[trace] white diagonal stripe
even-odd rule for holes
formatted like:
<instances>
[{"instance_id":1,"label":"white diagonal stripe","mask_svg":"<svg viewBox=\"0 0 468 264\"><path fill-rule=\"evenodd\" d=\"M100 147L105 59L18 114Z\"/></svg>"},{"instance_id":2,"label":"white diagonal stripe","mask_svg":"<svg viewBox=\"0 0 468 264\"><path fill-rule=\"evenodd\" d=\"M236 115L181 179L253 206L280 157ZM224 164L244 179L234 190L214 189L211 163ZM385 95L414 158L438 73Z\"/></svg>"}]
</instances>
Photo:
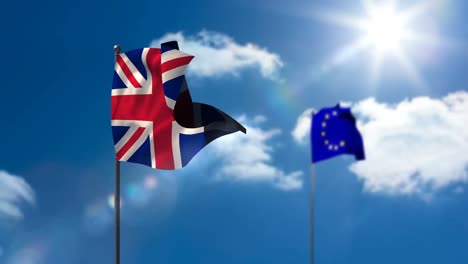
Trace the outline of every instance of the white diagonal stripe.
<instances>
[{"instance_id":1,"label":"white diagonal stripe","mask_svg":"<svg viewBox=\"0 0 468 264\"><path fill-rule=\"evenodd\" d=\"M127 161L142 145L146 139L150 134L151 129L147 127L146 127L144 131L136 141L123 156L122 155L121 161Z\"/></svg>"},{"instance_id":2,"label":"white diagonal stripe","mask_svg":"<svg viewBox=\"0 0 468 264\"><path fill-rule=\"evenodd\" d=\"M175 49L173 50L172 50L162 53L161 58L161 64L174 59L184 57L188 57L193 55L187 54L185 53L180 51L180 50Z\"/></svg>"},{"instance_id":3,"label":"white diagonal stripe","mask_svg":"<svg viewBox=\"0 0 468 264\"><path fill-rule=\"evenodd\" d=\"M145 67L147 75L147 79L146 81L136 69L136 71L141 77L134 76L138 79L136 80L143 79L140 83L142 87L140 88L135 88L131 83L123 72L119 64L117 62L115 65L115 70L124 83L128 88L116 89L112 89L112 96L133 95L137 95L152 94L152 76L147 64L146 61L147 54L149 50L148 48L144 48L141 57L142 62ZM132 63L132 67L134 67L133 65ZM129 65L130 70L131 69ZM123 55L125 54L120 54Z\"/></svg>"},{"instance_id":4,"label":"white diagonal stripe","mask_svg":"<svg viewBox=\"0 0 468 264\"><path fill-rule=\"evenodd\" d=\"M126 144L133 134L137 131L139 127L134 125L135 126L131 126L121 139L119 140L117 144L115 144L115 151L116 153L120 151L122 147Z\"/></svg>"},{"instance_id":5,"label":"white diagonal stripe","mask_svg":"<svg viewBox=\"0 0 468 264\"><path fill-rule=\"evenodd\" d=\"M122 53L120 55L122 59L130 70L133 75L140 85L143 86L146 81L142 75L139 71L134 65L131 61L126 55L127 54ZM144 59L143 62L145 62Z\"/></svg>"},{"instance_id":6,"label":"white diagonal stripe","mask_svg":"<svg viewBox=\"0 0 468 264\"><path fill-rule=\"evenodd\" d=\"M134 88L134 87L125 74L121 68L121 67L116 61L115 66L115 70L118 75L122 81L129 89ZM114 90L118 90L114 88L112 92L114 92ZM122 88L126 88L124 87L119 87Z\"/></svg>"},{"instance_id":7,"label":"white diagonal stripe","mask_svg":"<svg viewBox=\"0 0 468 264\"><path fill-rule=\"evenodd\" d=\"M163 83L178 77L185 74L185 73L187 66L188 65L184 65L180 66L171 70L167 71L162 74L162 79Z\"/></svg>"}]
</instances>

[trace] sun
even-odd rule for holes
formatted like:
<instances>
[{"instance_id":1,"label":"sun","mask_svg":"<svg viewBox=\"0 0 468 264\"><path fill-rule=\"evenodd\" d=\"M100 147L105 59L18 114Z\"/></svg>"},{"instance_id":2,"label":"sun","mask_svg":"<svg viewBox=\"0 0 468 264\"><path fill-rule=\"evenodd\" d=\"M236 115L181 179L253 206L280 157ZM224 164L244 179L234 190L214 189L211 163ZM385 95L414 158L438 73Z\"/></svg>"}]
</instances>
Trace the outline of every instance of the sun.
<instances>
[{"instance_id":1,"label":"sun","mask_svg":"<svg viewBox=\"0 0 468 264\"><path fill-rule=\"evenodd\" d=\"M396 12L392 7L384 6L375 9L373 13L371 13L366 24L366 31L367 37L373 42L374 48L381 52L398 51L396 50L401 49L401 44L402 38L405 32L405 25L403 20Z\"/></svg>"},{"instance_id":2,"label":"sun","mask_svg":"<svg viewBox=\"0 0 468 264\"><path fill-rule=\"evenodd\" d=\"M343 63L355 57L360 53L365 51L371 53L370 72L369 78L372 86L375 87L379 79L384 60L389 57L395 58L400 67L406 74L409 80L414 84L419 87L425 88L426 85L417 68L411 60L407 51L409 47L413 48L424 49L424 45L429 45L440 40L435 36L416 32L413 28L413 23L416 17L423 15L436 1L432 0L421 1L420 3L403 10L397 9L397 0L385 1L360 0L365 11L365 16L361 17L356 17L341 13L323 11L318 14L318 18L326 22L341 26L348 27L359 32L359 37L354 41L345 46L334 54L331 58L320 67L321 74L328 72L334 67Z\"/></svg>"}]
</instances>

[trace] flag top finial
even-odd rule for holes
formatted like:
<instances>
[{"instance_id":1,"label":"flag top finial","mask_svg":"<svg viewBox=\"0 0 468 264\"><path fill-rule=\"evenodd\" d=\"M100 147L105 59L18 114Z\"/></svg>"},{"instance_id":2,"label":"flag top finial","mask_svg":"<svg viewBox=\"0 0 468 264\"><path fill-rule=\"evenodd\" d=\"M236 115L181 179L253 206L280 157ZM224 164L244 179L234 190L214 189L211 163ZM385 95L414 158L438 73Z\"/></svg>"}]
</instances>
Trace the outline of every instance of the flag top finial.
<instances>
[{"instance_id":1,"label":"flag top finial","mask_svg":"<svg viewBox=\"0 0 468 264\"><path fill-rule=\"evenodd\" d=\"M121 52L121 48L120 45L114 45L114 49L113 47L114 51L114 54L117 55Z\"/></svg>"}]
</instances>

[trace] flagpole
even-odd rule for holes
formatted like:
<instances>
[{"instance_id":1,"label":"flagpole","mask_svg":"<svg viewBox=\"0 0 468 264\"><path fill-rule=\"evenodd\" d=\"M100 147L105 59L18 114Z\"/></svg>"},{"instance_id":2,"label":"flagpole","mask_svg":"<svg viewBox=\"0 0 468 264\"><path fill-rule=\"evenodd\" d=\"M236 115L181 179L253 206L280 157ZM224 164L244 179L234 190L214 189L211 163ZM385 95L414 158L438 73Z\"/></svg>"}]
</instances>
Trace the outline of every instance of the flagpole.
<instances>
[{"instance_id":1,"label":"flagpole","mask_svg":"<svg viewBox=\"0 0 468 264\"><path fill-rule=\"evenodd\" d=\"M114 201L115 223L115 264L120 264L120 161L115 156L115 186ZM121 48L119 45L115 45L114 48L114 54L116 58L120 52Z\"/></svg>"},{"instance_id":2,"label":"flagpole","mask_svg":"<svg viewBox=\"0 0 468 264\"><path fill-rule=\"evenodd\" d=\"M311 163L310 174L310 249L311 253L310 258L310 264L314 264L314 256L315 258L314 249L314 198L315 172L315 168L313 162Z\"/></svg>"},{"instance_id":3,"label":"flagpole","mask_svg":"<svg viewBox=\"0 0 468 264\"><path fill-rule=\"evenodd\" d=\"M314 264L314 256L315 258L314 249L314 205L315 179L315 167L313 161L312 140L311 141L311 157L310 178L310 264ZM313 123L313 119L314 113L312 110L311 118L311 127ZM311 128L311 132L312 131L312 127ZM309 138L312 138L312 134L311 137Z\"/></svg>"}]
</instances>

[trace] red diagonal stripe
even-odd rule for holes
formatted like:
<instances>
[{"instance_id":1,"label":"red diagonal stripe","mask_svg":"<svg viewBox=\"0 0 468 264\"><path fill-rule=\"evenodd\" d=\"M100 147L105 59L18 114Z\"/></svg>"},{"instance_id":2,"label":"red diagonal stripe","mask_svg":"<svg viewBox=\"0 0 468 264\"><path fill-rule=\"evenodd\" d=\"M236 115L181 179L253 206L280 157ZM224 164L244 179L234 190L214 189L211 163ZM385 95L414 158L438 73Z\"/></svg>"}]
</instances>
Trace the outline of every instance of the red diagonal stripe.
<instances>
[{"instance_id":1,"label":"red diagonal stripe","mask_svg":"<svg viewBox=\"0 0 468 264\"><path fill-rule=\"evenodd\" d=\"M126 64L124 60L122 58L120 54L118 57L117 55L117 62L126 76L134 87L136 88L140 88L142 87L140 83L138 82L129 68Z\"/></svg>"},{"instance_id":2,"label":"red diagonal stripe","mask_svg":"<svg viewBox=\"0 0 468 264\"><path fill-rule=\"evenodd\" d=\"M185 56L187 57L182 57L171 60L161 64L161 69L163 74L165 72L181 66L189 64L190 62L194 57L195 56Z\"/></svg>"},{"instance_id":3,"label":"red diagonal stripe","mask_svg":"<svg viewBox=\"0 0 468 264\"><path fill-rule=\"evenodd\" d=\"M130 138L126 143L116 155L118 160L120 160L134 144L140 137L143 133L145 130L145 128L143 127L139 127L136 131Z\"/></svg>"}]
</instances>

